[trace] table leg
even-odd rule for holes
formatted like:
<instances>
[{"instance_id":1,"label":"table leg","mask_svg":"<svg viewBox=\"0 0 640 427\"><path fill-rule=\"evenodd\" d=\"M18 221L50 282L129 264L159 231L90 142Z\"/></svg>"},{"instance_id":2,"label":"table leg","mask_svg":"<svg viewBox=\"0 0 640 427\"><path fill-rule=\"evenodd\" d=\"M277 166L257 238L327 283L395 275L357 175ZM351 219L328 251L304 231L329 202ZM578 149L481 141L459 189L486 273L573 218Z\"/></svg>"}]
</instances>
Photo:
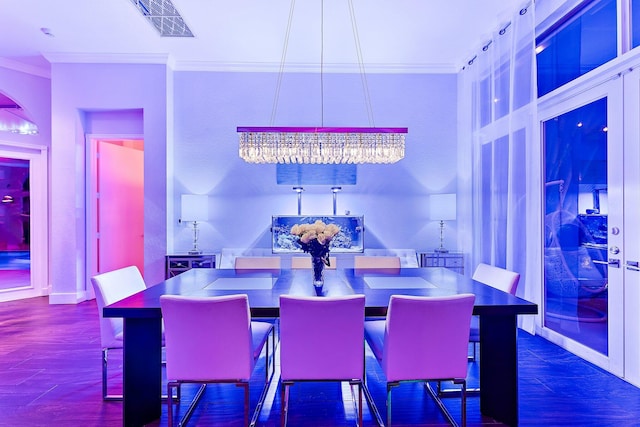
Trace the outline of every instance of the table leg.
<instances>
[{"instance_id":1,"label":"table leg","mask_svg":"<svg viewBox=\"0 0 640 427\"><path fill-rule=\"evenodd\" d=\"M161 348L161 318L124 318L124 336L123 413L124 426L142 426L160 418L161 412L161 365L162 361Z\"/></svg>"},{"instance_id":2,"label":"table leg","mask_svg":"<svg viewBox=\"0 0 640 427\"><path fill-rule=\"evenodd\" d=\"M486 315L480 317L479 323L480 329L480 406L482 414L511 426L516 426L518 422L518 377L517 354L517 330L516 315Z\"/></svg>"}]
</instances>

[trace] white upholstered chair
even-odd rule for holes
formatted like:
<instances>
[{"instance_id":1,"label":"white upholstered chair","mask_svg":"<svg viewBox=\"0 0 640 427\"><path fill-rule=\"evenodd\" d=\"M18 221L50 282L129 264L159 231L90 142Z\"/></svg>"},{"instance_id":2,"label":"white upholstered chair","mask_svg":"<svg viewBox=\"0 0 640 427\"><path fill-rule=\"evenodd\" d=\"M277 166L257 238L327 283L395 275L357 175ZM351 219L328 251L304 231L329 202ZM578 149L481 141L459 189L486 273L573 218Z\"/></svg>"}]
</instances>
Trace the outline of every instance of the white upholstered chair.
<instances>
[{"instance_id":1,"label":"white upholstered chair","mask_svg":"<svg viewBox=\"0 0 640 427\"><path fill-rule=\"evenodd\" d=\"M123 268L93 276L91 280L95 295L99 313L102 354L102 394L104 400L122 400L122 395L109 395L107 382L108 374L108 350L123 349L123 318L107 318L102 315L104 307L146 289L146 285L140 272L136 266L129 266Z\"/></svg>"},{"instance_id":2,"label":"white upholstered chair","mask_svg":"<svg viewBox=\"0 0 640 427\"><path fill-rule=\"evenodd\" d=\"M249 425L249 382L257 362L265 347L265 381L259 402L254 412L252 423L256 421L275 365L271 363L271 376L269 372L270 359L268 341L271 336L272 346L271 358L273 361L274 337L274 329L272 323L251 321L251 316L247 294L212 297L163 295L159 299L165 324L168 409L168 425L173 426L173 388L179 390L181 385L185 383L201 384L200 389L182 418L180 425L186 424L208 383L231 383L244 388L244 426Z\"/></svg>"},{"instance_id":3,"label":"white upholstered chair","mask_svg":"<svg viewBox=\"0 0 640 427\"><path fill-rule=\"evenodd\" d=\"M512 271L482 263L479 263L475 270L472 279L515 296L520 277L520 274ZM473 343L473 360L476 356L476 345L480 342L479 321L478 316L473 316L471 325L469 341Z\"/></svg>"},{"instance_id":4,"label":"white upholstered chair","mask_svg":"<svg viewBox=\"0 0 640 427\"><path fill-rule=\"evenodd\" d=\"M401 267L400 258L396 256L366 256L354 256L354 267L356 270L361 269L400 269Z\"/></svg>"},{"instance_id":5,"label":"white upholstered chair","mask_svg":"<svg viewBox=\"0 0 640 427\"><path fill-rule=\"evenodd\" d=\"M362 384L364 380L364 317L365 299L364 295L354 295L327 297L313 297L282 295L280 299L280 348L281 386L281 425L286 426L290 388L295 382L306 381L346 381L358 387L358 425L362 426Z\"/></svg>"},{"instance_id":6,"label":"white upholstered chair","mask_svg":"<svg viewBox=\"0 0 640 427\"><path fill-rule=\"evenodd\" d=\"M256 269L267 270L279 270L281 267L281 258L278 256L243 256L241 257L236 257L235 260L235 266L234 264L236 270L252 270Z\"/></svg>"},{"instance_id":7,"label":"white upholstered chair","mask_svg":"<svg viewBox=\"0 0 640 427\"><path fill-rule=\"evenodd\" d=\"M222 248L220 254L216 258L216 268L221 269L235 269L235 257L241 257L270 256L274 255L271 248Z\"/></svg>"},{"instance_id":8,"label":"white upholstered chair","mask_svg":"<svg viewBox=\"0 0 640 427\"><path fill-rule=\"evenodd\" d=\"M450 380L457 384L461 384L461 412L462 426L466 425L466 389L468 341L470 322L475 299L474 294L459 294L461 295L431 297L398 295L391 296L386 320L365 321L365 337L384 373L387 385L387 425L391 426L392 411L391 398L391 389L406 381L438 381ZM426 382L426 387L452 425L457 425L437 394Z\"/></svg>"}]
</instances>

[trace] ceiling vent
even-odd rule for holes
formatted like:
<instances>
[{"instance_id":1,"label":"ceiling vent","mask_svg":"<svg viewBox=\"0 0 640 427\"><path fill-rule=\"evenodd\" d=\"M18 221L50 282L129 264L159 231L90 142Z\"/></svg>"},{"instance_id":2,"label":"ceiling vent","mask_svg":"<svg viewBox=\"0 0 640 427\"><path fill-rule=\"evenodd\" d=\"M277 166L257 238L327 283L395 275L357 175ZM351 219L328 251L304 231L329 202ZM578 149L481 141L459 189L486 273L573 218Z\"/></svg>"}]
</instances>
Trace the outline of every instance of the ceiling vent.
<instances>
[{"instance_id":1,"label":"ceiling vent","mask_svg":"<svg viewBox=\"0 0 640 427\"><path fill-rule=\"evenodd\" d=\"M171 0L130 0L143 15L163 37L195 37L186 24L181 16L174 6Z\"/></svg>"}]
</instances>

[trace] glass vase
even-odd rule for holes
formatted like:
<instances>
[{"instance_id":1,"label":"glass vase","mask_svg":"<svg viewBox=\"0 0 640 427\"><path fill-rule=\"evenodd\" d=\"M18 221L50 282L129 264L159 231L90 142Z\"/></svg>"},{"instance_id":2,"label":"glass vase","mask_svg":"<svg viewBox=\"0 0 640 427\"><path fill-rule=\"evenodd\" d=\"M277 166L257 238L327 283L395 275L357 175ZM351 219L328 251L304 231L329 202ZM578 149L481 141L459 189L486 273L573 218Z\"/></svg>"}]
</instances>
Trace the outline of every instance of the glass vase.
<instances>
[{"instance_id":1,"label":"glass vase","mask_svg":"<svg viewBox=\"0 0 640 427\"><path fill-rule=\"evenodd\" d=\"M316 287L322 287L324 283L324 266L325 268L324 260L319 256L312 256L313 281L313 285Z\"/></svg>"}]
</instances>

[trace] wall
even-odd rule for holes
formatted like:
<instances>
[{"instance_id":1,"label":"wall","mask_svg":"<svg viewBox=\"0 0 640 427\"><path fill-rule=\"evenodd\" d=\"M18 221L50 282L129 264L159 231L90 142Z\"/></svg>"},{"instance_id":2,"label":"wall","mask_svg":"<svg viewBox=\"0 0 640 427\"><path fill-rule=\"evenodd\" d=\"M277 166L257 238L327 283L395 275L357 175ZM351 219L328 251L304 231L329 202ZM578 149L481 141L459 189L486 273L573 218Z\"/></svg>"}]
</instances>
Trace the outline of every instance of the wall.
<instances>
[{"instance_id":1,"label":"wall","mask_svg":"<svg viewBox=\"0 0 640 427\"><path fill-rule=\"evenodd\" d=\"M0 141L50 147L51 133L51 81L49 77L40 73L36 74L3 67L0 60L0 91L8 96L21 105L28 116L38 127L39 133L35 135L20 135L7 132L0 132Z\"/></svg>"},{"instance_id":2,"label":"wall","mask_svg":"<svg viewBox=\"0 0 640 427\"><path fill-rule=\"evenodd\" d=\"M127 117L134 110L142 111L142 128L145 140L145 279L152 284L163 279L164 253L185 251L191 247L191 229L178 222L181 193L209 194L211 219L201 227L201 248L212 252L224 247L270 247L271 215L297 213L297 198L290 186L277 186L274 165L252 165L239 159L236 126L269 125L278 75L273 73L170 72L165 65L143 64L93 64L53 63L51 80L0 68L0 84L11 83L5 92L30 110L42 133L32 138L50 144L50 225L50 286L52 303L73 303L87 298L85 215L85 134L138 130ZM319 74L295 73L284 76L274 125L316 126L322 122L321 107L324 102L324 124L328 126L396 126L409 128L405 159L393 165L358 165L356 185L344 186L338 197L338 213L365 215L365 247L383 247L431 249L438 245L438 224L428 219L428 194L456 191L456 75L367 74L374 123L369 122L359 74L326 74L324 101L320 100ZM303 214L331 214L333 199L328 186L306 186L303 198ZM455 223L448 224L445 246L455 247Z\"/></svg>"},{"instance_id":3,"label":"wall","mask_svg":"<svg viewBox=\"0 0 640 427\"><path fill-rule=\"evenodd\" d=\"M165 65L145 64L88 64L54 63L52 67L52 93L51 212L51 250L50 264L52 289L49 300L53 303L73 303L85 299L88 283L85 270L86 256L85 201L85 134L98 128L104 130L104 124L99 120L85 120L89 113L101 111L142 110L145 145L145 280L152 284L164 278L164 257L166 246L166 193L167 99L167 69Z\"/></svg>"},{"instance_id":4,"label":"wall","mask_svg":"<svg viewBox=\"0 0 640 427\"><path fill-rule=\"evenodd\" d=\"M210 221L201 225L199 245L204 251L218 251L223 247L271 247L271 215L297 214L297 197L290 186L276 185L276 165L247 164L238 157L237 126L370 126L359 74L324 74L324 101L320 99L320 75L309 73L284 74L275 121L270 123L278 74L272 73L241 73L175 72L174 91L175 148L173 158L173 192L169 196L174 207L169 213L169 251L184 252L190 248L192 235L189 224L178 224L180 194L208 194L210 198ZM353 215L365 215L365 246L371 248L400 248L433 249L439 245L438 223L429 220L428 194L456 192L457 169L456 164L456 76L433 74L368 74L367 78L375 126L408 127L405 159L393 165L358 165L356 185L346 185L338 196L337 212L342 215L347 209ZM332 197L329 186L306 186L302 199L302 214L332 214ZM456 246L455 222L447 223L445 246L452 249ZM320 114L324 103L324 121Z\"/></svg>"}]
</instances>

